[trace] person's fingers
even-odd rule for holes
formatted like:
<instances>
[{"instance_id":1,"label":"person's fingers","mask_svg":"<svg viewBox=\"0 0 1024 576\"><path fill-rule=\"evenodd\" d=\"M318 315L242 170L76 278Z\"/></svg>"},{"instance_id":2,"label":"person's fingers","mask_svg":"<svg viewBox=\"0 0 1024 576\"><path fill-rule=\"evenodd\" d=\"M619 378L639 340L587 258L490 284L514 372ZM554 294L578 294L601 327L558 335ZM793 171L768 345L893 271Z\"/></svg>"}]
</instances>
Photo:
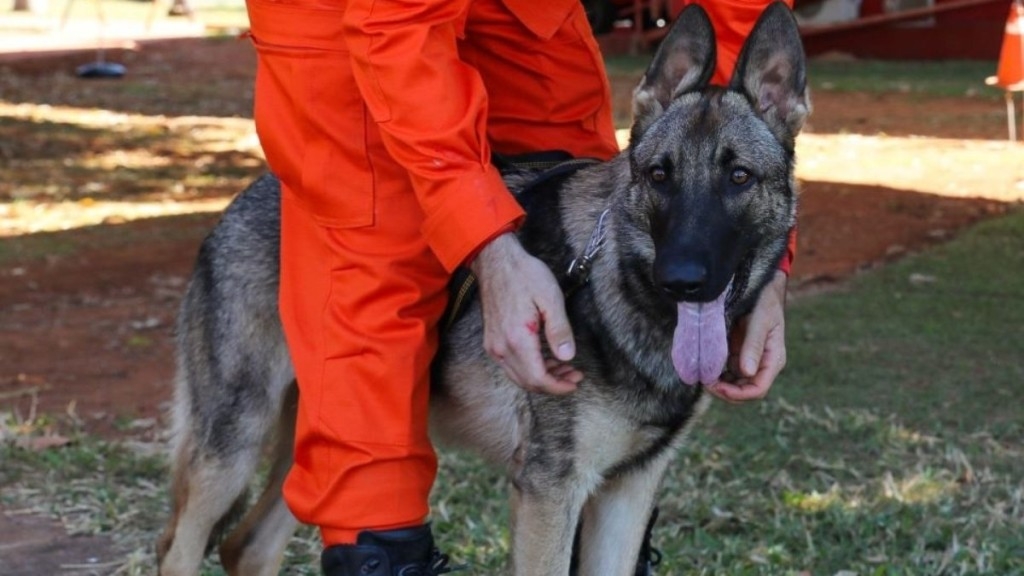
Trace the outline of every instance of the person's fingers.
<instances>
[{"instance_id":1,"label":"person's fingers","mask_svg":"<svg viewBox=\"0 0 1024 576\"><path fill-rule=\"evenodd\" d=\"M740 373L747 378L752 377L759 371L759 367L763 357L770 327L766 325L766 319L759 315L752 314L746 327L743 342L740 350L739 363Z\"/></svg>"},{"instance_id":2,"label":"person's fingers","mask_svg":"<svg viewBox=\"0 0 1024 576\"><path fill-rule=\"evenodd\" d=\"M580 380L582 380L582 375L576 375L569 373L564 377L560 377L546 372L538 378L533 378L514 372L512 368L508 366L503 366L507 375L522 388L528 392L555 395L563 395L571 393L575 391Z\"/></svg>"},{"instance_id":3,"label":"person's fingers","mask_svg":"<svg viewBox=\"0 0 1024 576\"><path fill-rule=\"evenodd\" d=\"M569 363L559 361L556 359L550 358L545 361L545 365L548 372L558 380L571 383L576 386L583 380L584 376L582 372Z\"/></svg>"},{"instance_id":4,"label":"person's fingers","mask_svg":"<svg viewBox=\"0 0 1024 576\"><path fill-rule=\"evenodd\" d=\"M739 402L764 398L786 363L784 305L787 277L779 271L762 293L753 311L742 320L731 336L731 350L739 349L738 360L730 354L729 367L734 374L705 388L709 393L726 401Z\"/></svg>"},{"instance_id":5,"label":"person's fingers","mask_svg":"<svg viewBox=\"0 0 1024 576\"><path fill-rule=\"evenodd\" d=\"M542 318L545 338L555 358L562 361L570 361L575 355L575 344L572 329L565 310L564 298L560 290L555 293L542 295L539 299L538 306Z\"/></svg>"},{"instance_id":6,"label":"person's fingers","mask_svg":"<svg viewBox=\"0 0 1024 576\"><path fill-rule=\"evenodd\" d=\"M760 399L764 398L767 394L770 386L759 386L750 379L742 379L732 383L721 381L705 388L709 393L718 398L728 402L737 403Z\"/></svg>"},{"instance_id":7,"label":"person's fingers","mask_svg":"<svg viewBox=\"0 0 1024 576\"><path fill-rule=\"evenodd\" d=\"M750 376L743 376L732 382L722 380L706 388L709 393L721 399L732 402L741 402L765 398L776 378L780 374L786 363L786 356L783 329L779 326L768 332L761 357L756 372Z\"/></svg>"},{"instance_id":8,"label":"person's fingers","mask_svg":"<svg viewBox=\"0 0 1024 576\"><path fill-rule=\"evenodd\" d=\"M583 375L571 367L560 362L553 366L543 358L539 334L526 323L520 328L514 328L507 334L508 352L505 356L503 366L511 379L528 391L560 395L574 391Z\"/></svg>"},{"instance_id":9,"label":"person's fingers","mask_svg":"<svg viewBox=\"0 0 1024 576\"><path fill-rule=\"evenodd\" d=\"M561 394L573 391L583 376L572 369L560 368L554 372L546 365L542 351L542 338L546 341L556 359L569 361L575 354L575 345L564 307L564 299L557 282L550 270L540 261L526 253L510 233L495 239L480 252L470 265L479 280L485 331L484 344L488 354L497 359L509 378L528 391Z\"/></svg>"},{"instance_id":10,"label":"person's fingers","mask_svg":"<svg viewBox=\"0 0 1024 576\"><path fill-rule=\"evenodd\" d=\"M521 324L515 320L522 321L523 316L519 316L507 327L503 336L507 343L506 367L512 370L516 377L516 382L525 387L532 389L543 387L546 374L538 336L532 333L530 328L525 326L531 321ZM531 322L537 322L536 318Z\"/></svg>"},{"instance_id":11,"label":"person's fingers","mask_svg":"<svg viewBox=\"0 0 1024 576\"><path fill-rule=\"evenodd\" d=\"M577 390L578 381L574 381L570 379L560 379L548 374L548 378L541 387L540 391L547 394L556 395L567 395Z\"/></svg>"},{"instance_id":12,"label":"person's fingers","mask_svg":"<svg viewBox=\"0 0 1024 576\"><path fill-rule=\"evenodd\" d=\"M787 359L784 335L784 329L780 326L775 326L768 334L760 367L752 379L755 386L764 388L766 392L786 365Z\"/></svg>"}]
</instances>

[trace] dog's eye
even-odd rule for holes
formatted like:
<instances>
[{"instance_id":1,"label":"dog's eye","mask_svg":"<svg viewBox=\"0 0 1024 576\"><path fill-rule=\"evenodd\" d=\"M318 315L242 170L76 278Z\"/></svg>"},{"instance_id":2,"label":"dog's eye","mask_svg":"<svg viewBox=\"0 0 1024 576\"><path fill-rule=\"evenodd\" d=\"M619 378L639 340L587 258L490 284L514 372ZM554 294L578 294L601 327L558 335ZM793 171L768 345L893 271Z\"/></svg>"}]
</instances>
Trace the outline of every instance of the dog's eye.
<instances>
[{"instance_id":1,"label":"dog's eye","mask_svg":"<svg viewBox=\"0 0 1024 576\"><path fill-rule=\"evenodd\" d=\"M730 176L730 181L735 185L740 186L744 186L751 182L753 176L746 169L738 168L733 170Z\"/></svg>"},{"instance_id":2,"label":"dog's eye","mask_svg":"<svg viewBox=\"0 0 1024 576\"><path fill-rule=\"evenodd\" d=\"M657 183L661 183L665 182L668 178L667 171L663 167L659 166L655 166L649 169L649 176L652 182Z\"/></svg>"}]
</instances>

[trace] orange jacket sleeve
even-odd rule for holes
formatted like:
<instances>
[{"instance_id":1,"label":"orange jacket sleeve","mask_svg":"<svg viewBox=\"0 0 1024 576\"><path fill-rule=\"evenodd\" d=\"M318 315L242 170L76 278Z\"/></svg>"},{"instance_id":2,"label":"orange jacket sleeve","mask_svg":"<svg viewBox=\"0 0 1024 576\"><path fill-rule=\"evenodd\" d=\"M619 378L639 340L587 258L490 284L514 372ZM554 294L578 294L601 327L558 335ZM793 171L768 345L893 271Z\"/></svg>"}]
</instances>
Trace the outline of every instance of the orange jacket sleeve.
<instances>
[{"instance_id":1,"label":"orange jacket sleeve","mask_svg":"<svg viewBox=\"0 0 1024 576\"><path fill-rule=\"evenodd\" d=\"M426 219L422 231L438 259L450 271L497 231L521 220L524 214L490 162L486 133L487 94L479 74L459 58L457 44L466 11L466 0L424 0L409 2L350 0L345 15L344 32L359 90L380 130L388 151L408 172Z\"/></svg>"}]
</instances>

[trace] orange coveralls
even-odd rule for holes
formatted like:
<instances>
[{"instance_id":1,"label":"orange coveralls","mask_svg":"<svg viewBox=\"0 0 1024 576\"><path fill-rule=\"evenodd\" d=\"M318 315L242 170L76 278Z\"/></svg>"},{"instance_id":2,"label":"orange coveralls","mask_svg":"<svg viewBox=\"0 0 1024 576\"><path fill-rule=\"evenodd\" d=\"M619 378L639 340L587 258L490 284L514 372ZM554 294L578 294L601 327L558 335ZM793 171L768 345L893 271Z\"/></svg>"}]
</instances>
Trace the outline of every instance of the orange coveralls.
<instances>
[{"instance_id":1,"label":"orange coveralls","mask_svg":"<svg viewBox=\"0 0 1024 576\"><path fill-rule=\"evenodd\" d=\"M286 0L247 0L252 36L258 55L255 103L256 125L269 165L282 181L280 313L300 388L294 464L283 489L287 503L299 520L319 526L326 546L352 542L361 530L383 530L422 524L428 513L428 496L436 473L436 458L427 435L428 369L437 346L437 324L445 306L448 274L491 238L517 224L524 215L489 161L491 147L506 154L559 148L580 156L608 158L616 153L609 88L598 49L578 0Z\"/></svg>"}]
</instances>

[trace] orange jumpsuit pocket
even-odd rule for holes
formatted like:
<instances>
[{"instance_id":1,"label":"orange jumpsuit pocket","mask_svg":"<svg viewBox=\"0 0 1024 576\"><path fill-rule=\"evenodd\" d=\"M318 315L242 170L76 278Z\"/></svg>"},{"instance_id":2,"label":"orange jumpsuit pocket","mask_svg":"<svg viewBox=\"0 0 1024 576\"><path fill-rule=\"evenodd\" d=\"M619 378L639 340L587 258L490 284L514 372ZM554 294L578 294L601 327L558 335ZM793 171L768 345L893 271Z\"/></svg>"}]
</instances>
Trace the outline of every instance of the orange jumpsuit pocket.
<instances>
[{"instance_id":1,"label":"orange jumpsuit pocket","mask_svg":"<svg viewBox=\"0 0 1024 576\"><path fill-rule=\"evenodd\" d=\"M409 373L414 371L407 359L390 355L386 358L374 355L370 350L349 357L328 359L324 366L324 384L320 391L319 424L330 430L333 437L345 443L399 446L429 445L429 441L423 433L426 429L425 415L427 410L425 379L421 378L417 386L411 387L407 384ZM395 376L404 377L406 381L398 380Z\"/></svg>"},{"instance_id":2,"label":"orange jumpsuit pocket","mask_svg":"<svg viewBox=\"0 0 1024 576\"><path fill-rule=\"evenodd\" d=\"M286 26L291 20L311 12L340 19L341 12L303 9L290 5L267 7L267 2L250 3L250 14L254 22L252 40L259 56L254 116L258 133L271 168L287 186L288 190L317 223L325 227L348 228L373 225L375 201L373 168L367 154L368 113L352 76L349 54L340 35L340 23L332 24L332 29L319 30L307 37Z\"/></svg>"},{"instance_id":3,"label":"orange jumpsuit pocket","mask_svg":"<svg viewBox=\"0 0 1024 576\"><path fill-rule=\"evenodd\" d=\"M502 0L501 3L528 29L539 38L547 40L553 36L564 23L568 16L576 7L578 0L549 0L545 2L538 2L534 0Z\"/></svg>"}]
</instances>

